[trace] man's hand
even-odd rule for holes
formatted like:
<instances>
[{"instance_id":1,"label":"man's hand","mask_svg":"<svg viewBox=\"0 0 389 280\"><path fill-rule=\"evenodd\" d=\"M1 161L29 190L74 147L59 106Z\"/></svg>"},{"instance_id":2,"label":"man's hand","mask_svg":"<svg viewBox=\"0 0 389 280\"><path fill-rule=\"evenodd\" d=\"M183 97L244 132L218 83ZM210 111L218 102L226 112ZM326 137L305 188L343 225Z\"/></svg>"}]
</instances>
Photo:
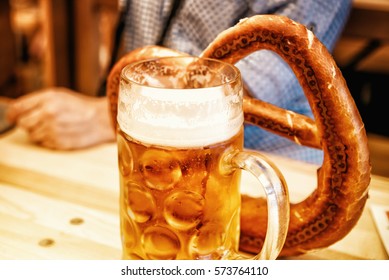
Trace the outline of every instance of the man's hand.
<instances>
[{"instance_id":1,"label":"man's hand","mask_svg":"<svg viewBox=\"0 0 389 280\"><path fill-rule=\"evenodd\" d=\"M30 138L33 142L48 148L66 150L83 148L104 142L113 141L115 138L114 130L110 118L107 98L102 98L86 96L65 88L50 88L28 94L12 102L8 112L8 119L27 131Z\"/></svg>"}]
</instances>

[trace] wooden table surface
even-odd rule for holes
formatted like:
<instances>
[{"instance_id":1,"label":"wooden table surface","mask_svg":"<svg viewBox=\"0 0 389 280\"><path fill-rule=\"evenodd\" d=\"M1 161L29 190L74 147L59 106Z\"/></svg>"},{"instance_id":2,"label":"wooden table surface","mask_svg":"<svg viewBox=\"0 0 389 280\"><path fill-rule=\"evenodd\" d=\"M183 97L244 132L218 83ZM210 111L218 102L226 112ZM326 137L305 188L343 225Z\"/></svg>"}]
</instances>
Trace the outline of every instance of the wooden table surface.
<instances>
[{"instance_id":1,"label":"wooden table surface","mask_svg":"<svg viewBox=\"0 0 389 280\"><path fill-rule=\"evenodd\" d=\"M30 143L22 130L17 129L0 136L0 259L71 259L75 260L84 259L121 259L121 251L118 201L119 183L117 167L117 152L115 143L101 145L86 150L61 152L38 147ZM373 176L370 188L370 197L363 214L357 225L345 238L328 248L312 252L294 258L297 259L389 259L376 229L369 206L373 203L389 205L389 178ZM284 174L288 183L291 200L296 201L305 197L316 186L316 166L273 157L274 161ZM246 185L251 185L252 178L243 176Z\"/></svg>"}]
</instances>

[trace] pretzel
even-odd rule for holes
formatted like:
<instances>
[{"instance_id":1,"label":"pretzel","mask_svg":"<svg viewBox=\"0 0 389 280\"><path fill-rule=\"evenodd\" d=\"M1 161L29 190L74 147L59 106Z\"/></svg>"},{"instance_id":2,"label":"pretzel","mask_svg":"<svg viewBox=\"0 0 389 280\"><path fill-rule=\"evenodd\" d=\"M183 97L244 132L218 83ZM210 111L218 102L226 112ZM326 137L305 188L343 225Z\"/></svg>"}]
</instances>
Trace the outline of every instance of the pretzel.
<instances>
[{"instance_id":1,"label":"pretzel","mask_svg":"<svg viewBox=\"0 0 389 280\"><path fill-rule=\"evenodd\" d=\"M202 53L202 57L214 58L234 64L251 53L263 49L271 50L279 55L288 63L298 79L313 112L314 120L302 115L282 109L246 95L244 99L244 106L245 121L287 138L301 145L322 149L324 153L323 165L317 170L317 188L303 202L291 204L288 234L280 256L288 256L301 254L314 249L327 247L345 237L355 225L361 215L368 197L368 188L370 181L370 163L366 132L362 120L342 74L327 49L306 27L283 16L273 15L258 15L240 21L238 24L220 33L216 38ZM262 246L266 231L266 203L263 198L255 198L248 196L242 196L240 249L247 252L257 253ZM115 65L109 76L107 94L110 100L113 122L116 128L116 116L117 96L120 71L126 63L144 58L182 55L182 53L162 47L150 46L130 52ZM293 187L288 188L293 192Z\"/></svg>"}]
</instances>

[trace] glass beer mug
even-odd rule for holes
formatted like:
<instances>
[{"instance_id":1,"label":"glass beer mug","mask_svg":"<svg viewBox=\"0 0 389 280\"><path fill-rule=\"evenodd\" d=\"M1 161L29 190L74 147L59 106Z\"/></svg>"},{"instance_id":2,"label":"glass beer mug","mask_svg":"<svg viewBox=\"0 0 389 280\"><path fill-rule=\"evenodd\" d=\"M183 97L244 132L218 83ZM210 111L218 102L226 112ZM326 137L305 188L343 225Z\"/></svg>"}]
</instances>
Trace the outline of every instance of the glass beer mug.
<instances>
[{"instance_id":1,"label":"glass beer mug","mask_svg":"<svg viewBox=\"0 0 389 280\"><path fill-rule=\"evenodd\" d=\"M146 60L127 65L122 71L118 104L118 128L117 133L120 179L120 206L121 234L124 259L243 259L239 252L240 216L241 199L240 195L241 169L253 174L266 193L268 209L268 223L265 241L261 251L254 259L276 259L285 241L289 219L289 207L288 194L281 174L257 152L243 150L243 88L239 70L234 66L220 61L193 57L172 57Z\"/></svg>"}]
</instances>

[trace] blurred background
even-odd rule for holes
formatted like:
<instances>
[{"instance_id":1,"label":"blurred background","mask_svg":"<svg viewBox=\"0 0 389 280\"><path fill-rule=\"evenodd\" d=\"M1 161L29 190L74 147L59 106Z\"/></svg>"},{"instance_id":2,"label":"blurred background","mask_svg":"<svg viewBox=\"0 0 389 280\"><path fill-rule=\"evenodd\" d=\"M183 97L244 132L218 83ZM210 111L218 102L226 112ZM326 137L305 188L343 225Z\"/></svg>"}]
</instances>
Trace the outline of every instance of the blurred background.
<instances>
[{"instance_id":1,"label":"blurred background","mask_svg":"<svg viewBox=\"0 0 389 280\"><path fill-rule=\"evenodd\" d=\"M118 0L0 0L0 97L13 98L43 87L52 86L64 86L89 95L95 95L108 70L112 47L112 40L118 15ZM353 7L345 29L333 53L335 59L342 71L361 114L368 133L374 174L389 176L389 110L386 102L389 92L389 0L354 0Z\"/></svg>"},{"instance_id":2,"label":"blurred background","mask_svg":"<svg viewBox=\"0 0 389 280\"><path fill-rule=\"evenodd\" d=\"M69 0L0 0L0 30L2 37L0 48L1 59L0 66L0 80L1 94L15 97L27 92L46 86L65 86L90 95L95 94L100 81L105 74L105 69L110 58L111 40L116 21L118 6L118 0L85 0L81 1Z\"/></svg>"}]
</instances>

